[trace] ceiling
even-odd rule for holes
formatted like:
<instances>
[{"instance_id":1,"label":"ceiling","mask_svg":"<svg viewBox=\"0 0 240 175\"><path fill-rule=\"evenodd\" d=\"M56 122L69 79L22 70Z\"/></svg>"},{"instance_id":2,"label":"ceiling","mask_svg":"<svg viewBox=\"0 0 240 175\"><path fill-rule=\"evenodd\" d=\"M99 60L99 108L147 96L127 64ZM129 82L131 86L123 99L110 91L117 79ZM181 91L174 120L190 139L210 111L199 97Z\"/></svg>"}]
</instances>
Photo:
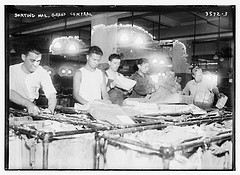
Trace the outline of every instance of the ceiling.
<instances>
[{"instance_id":1,"label":"ceiling","mask_svg":"<svg viewBox=\"0 0 240 175\"><path fill-rule=\"evenodd\" d=\"M179 39L183 38L188 39L194 39L203 41L214 40L218 38L221 32L221 39L232 37L235 27L235 6L153 6L91 6L73 5L69 6L63 5L39 5L35 6L5 6L5 14L6 38L9 43L9 47L15 46L27 39L44 40L50 41L54 35L78 35L84 41L89 44L91 39L91 20L102 15L105 15L117 18L119 23L136 25L141 27L153 35L156 40ZM219 19L218 15L222 16Z\"/></svg>"}]
</instances>

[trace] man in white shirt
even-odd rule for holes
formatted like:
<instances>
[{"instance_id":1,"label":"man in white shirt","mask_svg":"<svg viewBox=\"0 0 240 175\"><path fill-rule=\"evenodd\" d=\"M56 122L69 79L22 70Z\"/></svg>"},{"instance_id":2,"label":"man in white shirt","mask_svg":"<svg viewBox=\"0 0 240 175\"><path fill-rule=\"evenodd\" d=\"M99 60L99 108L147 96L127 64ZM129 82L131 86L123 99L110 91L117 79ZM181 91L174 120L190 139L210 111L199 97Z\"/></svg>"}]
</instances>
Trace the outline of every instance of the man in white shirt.
<instances>
[{"instance_id":1,"label":"man in white shirt","mask_svg":"<svg viewBox=\"0 0 240 175\"><path fill-rule=\"evenodd\" d=\"M39 65L41 60L42 56L40 49L38 45L34 43L29 43L25 48L21 56L23 62L19 64L11 65L9 69L10 73L10 92L9 97L10 101L16 104L27 108L29 114L34 115L38 115L40 111L38 107L34 104L34 100L39 98L39 89L41 88L45 95L48 100L48 107L45 112L53 113L56 105L56 91L52 83L51 77L48 73L43 67Z\"/></svg>"},{"instance_id":2,"label":"man in white shirt","mask_svg":"<svg viewBox=\"0 0 240 175\"><path fill-rule=\"evenodd\" d=\"M100 61L103 54L102 50L97 46L94 46L90 47L86 57L87 58L87 62L85 66L79 69L75 74L73 78L73 96L78 102L82 104L86 104L88 102L96 100L109 100L109 96L107 92L106 84L106 80L103 72L99 69L96 67L98 66Z\"/></svg>"},{"instance_id":3,"label":"man in white shirt","mask_svg":"<svg viewBox=\"0 0 240 175\"><path fill-rule=\"evenodd\" d=\"M197 67L196 66L193 70L192 68L192 75L194 79L188 82L183 90L183 94L187 95L191 95L193 98L194 104L200 107L207 108L211 107L213 103L214 99L214 94L216 94L218 98L220 98L226 96L222 93L219 93L219 91L217 87L210 81L203 79L203 73L201 68Z\"/></svg>"}]
</instances>

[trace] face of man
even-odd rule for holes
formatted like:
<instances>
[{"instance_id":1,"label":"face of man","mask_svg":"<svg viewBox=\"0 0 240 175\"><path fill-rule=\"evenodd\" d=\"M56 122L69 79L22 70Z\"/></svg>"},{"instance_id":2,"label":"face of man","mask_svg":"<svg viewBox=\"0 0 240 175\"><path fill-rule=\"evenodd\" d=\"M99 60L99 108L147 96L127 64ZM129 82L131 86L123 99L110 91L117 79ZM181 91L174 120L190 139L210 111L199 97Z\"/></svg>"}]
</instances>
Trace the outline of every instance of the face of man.
<instances>
[{"instance_id":1,"label":"face of man","mask_svg":"<svg viewBox=\"0 0 240 175\"><path fill-rule=\"evenodd\" d=\"M27 71L31 73L33 73L39 66L41 60L42 54L37 53L33 52L30 52L26 55L22 54L22 58L24 62L23 64Z\"/></svg>"},{"instance_id":2,"label":"face of man","mask_svg":"<svg viewBox=\"0 0 240 175\"><path fill-rule=\"evenodd\" d=\"M146 74L148 72L149 68L149 63L143 63L142 65L138 65L138 67L142 73Z\"/></svg>"},{"instance_id":3,"label":"face of man","mask_svg":"<svg viewBox=\"0 0 240 175\"><path fill-rule=\"evenodd\" d=\"M109 62L110 70L111 68L114 72L118 72L117 71L120 65L120 61L122 60L119 59L112 59L112 61L109 61Z\"/></svg>"},{"instance_id":4,"label":"face of man","mask_svg":"<svg viewBox=\"0 0 240 175\"><path fill-rule=\"evenodd\" d=\"M100 61L102 56L94 53L93 53L89 55L87 55L87 59L88 61L87 62L90 67L94 69L96 69L99 64Z\"/></svg>"},{"instance_id":5,"label":"face of man","mask_svg":"<svg viewBox=\"0 0 240 175\"><path fill-rule=\"evenodd\" d=\"M194 78L197 83L201 82L203 78L203 73L201 69L197 70L194 74Z\"/></svg>"},{"instance_id":6,"label":"face of man","mask_svg":"<svg viewBox=\"0 0 240 175\"><path fill-rule=\"evenodd\" d=\"M178 83L181 83L182 79L182 77L178 77L177 80Z\"/></svg>"}]
</instances>

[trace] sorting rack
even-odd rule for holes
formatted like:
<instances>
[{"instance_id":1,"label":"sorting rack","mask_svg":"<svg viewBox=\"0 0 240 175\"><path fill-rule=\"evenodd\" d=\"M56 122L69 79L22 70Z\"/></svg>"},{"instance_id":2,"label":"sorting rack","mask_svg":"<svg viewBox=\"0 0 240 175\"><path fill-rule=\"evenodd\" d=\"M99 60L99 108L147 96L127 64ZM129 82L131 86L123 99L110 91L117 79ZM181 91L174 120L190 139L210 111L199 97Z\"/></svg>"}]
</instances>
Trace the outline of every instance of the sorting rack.
<instances>
[{"instance_id":1,"label":"sorting rack","mask_svg":"<svg viewBox=\"0 0 240 175\"><path fill-rule=\"evenodd\" d=\"M223 115L219 116L211 116L205 115L205 117L190 117L186 118L182 121L163 121L162 119L158 121L155 120L151 122L140 123L133 125L120 126L118 125L110 125L103 122L99 122L95 120L90 117L91 120L81 119L75 116L83 114L65 114L65 117L61 116L47 114L43 114L36 116L31 116L35 119L48 120L52 120L60 122L83 126L85 128L82 130L67 131L53 132L47 132L39 131L19 125L9 125L9 129L12 129L17 135L22 134L26 135L29 137L38 139L42 140L43 144L43 169L48 169L48 159L49 143L55 140L60 139L64 139L67 137L80 134L91 133L95 133L95 168L98 169L99 167L100 145L100 139L102 138L110 141L107 143L116 143L121 144L121 142L126 143L139 145L139 147L143 147L140 143L136 142L132 142L119 137L118 141L110 136L112 135L137 132L152 129L162 129L170 125L181 126L197 124L208 123L219 121L230 120L232 119L232 115L228 112ZM173 152L177 150L182 147L186 147L189 145L181 145L177 148L153 148L149 145L143 146L147 148L156 152L160 155L165 159L172 156ZM10 109L10 114L14 116L26 116L29 115L25 112ZM212 139L210 141L218 139L229 139L232 134L228 133ZM199 141L195 144L200 144L207 141ZM188 144L193 144L192 142ZM165 167L167 168L167 164Z\"/></svg>"},{"instance_id":2,"label":"sorting rack","mask_svg":"<svg viewBox=\"0 0 240 175\"><path fill-rule=\"evenodd\" d=\"M103 130L108 130L113 128L115 126L111 126L104 123L99 123L93 120L83 119L79 118L75 115L71 114L57 115L45 114L41 114L36 116L30 116L35 120L49 120L58 121L56 122L71 124L76 125L80 125L84 128L81 130L66 131L52 132L38 131L38 130L30 128L20 124L21 125L15 125L11 123L9 123L9 129L11 129L16 135L20 135L21 134L25 135L29 138L33 138L42 140L43 146L43 169L48 169L48 161L49 143L50 143L55 140L64 139L68 138L69 140L69 137L81 134L92 133ZM21 111L10 109L10 117L16 117L16 118L25 116L29 116L29 114L23 111ZM83 115L87 115L85 114L76 114L80 116Z\"/></svg>"},{"instance_id":3,"label":"sorting rack","mask_svg":"<svg viewBox=\"0 0 240 175\"><path fill-rule=\"evenodd\" d=\"M194 124L200 125L204 123L222 122L223 121L232 120L232 112L222 111L221 115L218 116L209 114L198 116L191 116L179 121L172 120L162 124L153 124L146 126L139 126L132 128L124 128L116 130L97 132L95 136L95 143L96 141L95 148L95 169L99 169L100 155L102 154L104 158L104 165L106 162L106 158L107 146L108 144L126 148L131 149L127 145L135 146L139 148L134 151L139 151L139 149L146 149L139 152L144 153L148 149L151 153L157 155L162 158L163 162L163 169L169 169L169 161L173 158L176 151L183 150L189 148L198 147L204 145L210 145L211 142L215 142L219 141L230 140L232 139L232 129L222 133L220 133L216 136L210 138L210 137L206 138L200 137L193 138L177 146L162 147L155 147L147 143L140 142L131 140L121 137L123 135L127 133L131 133L154 129L163 129L169 126L183 126L196 125ZM99 144L101 140L103 140L103 144Z\"/></svg>"},{"instance_id":4,"label":"sorting rack","mask_svg":"<svg viewBox=\"0 0 240 175\"><path fill-rule=\"evenodd\" d=\"M120 137L120 136L116 137L116 135L106 134L100 133L96 134L96 145L95 150L96 154L95 159L95 169L99 169L100 159L100 155L102 154L104 158L104 164L106 164L106 160L107 144L120 147L126 148L135 151L150 155L157 155L162 158L163 164L163 169L169 169L169 165L170 161L174 156L176 151L184 150L188 148L192 148L201 146L210 145L210 143L220 141L231 140L232 138L232 132L230 129L229 131L221 133L220 132L217 136L206 138L198 138L200 137L193 138L189 141L187 141L176 146L163 146L157 147L150 144L132 140ZM104 139L103 144L99 144L101 139ZM131 147L133 146L137 147L135 148ZM146 153L146 149L148 150ZM103 150L105 151L100 151Z\"/></svg>"}]
</instances>

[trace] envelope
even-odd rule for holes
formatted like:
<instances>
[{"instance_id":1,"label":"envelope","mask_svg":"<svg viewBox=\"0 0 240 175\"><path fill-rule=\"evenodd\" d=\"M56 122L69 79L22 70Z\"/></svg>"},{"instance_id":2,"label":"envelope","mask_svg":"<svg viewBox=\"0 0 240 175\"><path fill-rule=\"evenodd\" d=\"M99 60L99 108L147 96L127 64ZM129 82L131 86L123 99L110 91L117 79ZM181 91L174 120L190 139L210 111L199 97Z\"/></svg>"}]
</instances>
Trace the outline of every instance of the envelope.
<instances>
[{"instance_id":1,"label":"envelope","mask_svg":"<svg viewBox=\"0 0 240 175\"><path fill-rule=\"evenodd\" d=\"M117 82L116 80L117 85L116 86L120 88L128 91L134 87L136 83L136 81L134 80L129 79L124 77L125 76L117 76L116 78Z\"/></svg>"}]
</instances>

